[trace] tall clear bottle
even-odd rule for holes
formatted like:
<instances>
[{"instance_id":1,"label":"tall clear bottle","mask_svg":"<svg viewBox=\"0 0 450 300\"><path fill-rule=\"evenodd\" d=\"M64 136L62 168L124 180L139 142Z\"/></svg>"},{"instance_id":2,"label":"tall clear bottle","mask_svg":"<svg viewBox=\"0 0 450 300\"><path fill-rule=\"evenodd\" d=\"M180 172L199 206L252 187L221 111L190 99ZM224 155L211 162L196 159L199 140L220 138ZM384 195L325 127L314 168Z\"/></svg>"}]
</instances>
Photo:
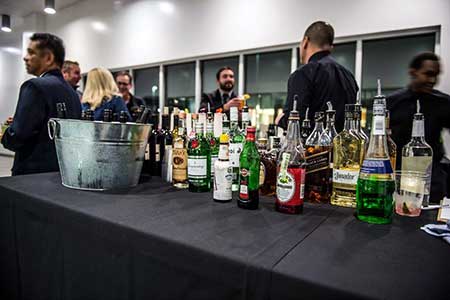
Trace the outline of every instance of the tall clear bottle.
<instances>
[{"instance_id":1,"label":"tall clear bottle","mask_svg":"<svg viewBox=\"0 0 450 300\"><path fill-rule=\"evenodd\" d=\"M433 151L430 145L426 143L425 137L424 116L420 111L420 103L417 99L417 113L413 116L412 136L410 142L402 148L402 158L401 167L402 171L411 171L424 173L428 175L428 180L425 188L423 202L423 206L428 206L429 204L432 169Z\"/></svg>"},{"instance_id":2,"label":"tall clear bottle","mask_svg":"<svg viewBox=\"0 0 450 300\"><path fill-rule=\"evenodd\" d=\"M324 116L323 112L315 112L315 127L313 131L306 141L306 160L307 164L306 169L306 175L305 198L308 202L317 203L329 203L331 195L331 178L332 174L330 166L330 155L332 148L332 142L330 138L326 133L323 126Z\"/></svg>"},{"instance_id":3,"label":"tall clear bottle","mask_svg":"<svg viewBox=\"0 0 450 300\"><path fill-rule=\"evenodd\" d=\"M187 138L185 130L184 117L184 113L180 113L180 117L174 118L173 143L173 162L172 181L174 186L178 188L188 188L188 178L187 174L188 160L186 145Z\"/></svg>"},{"instance_id":4,"label":"tall clear bottle","mask_svg":"<svg viewBox=\"0 0 450 300\"><path fill-rule=\"evenodd\" d=\"M354 105L350 104L345 104L345 118L344 129L333 139L333 172L332 189L331 204L339 206L350 207L356 208L356 189L360 168L362 164L364 149L364 143L361 143L361 138L355 133L353 124L354 122Z\"/></svg>"},{"instance_id":5,"label":"tall clear bottle","mask_svg":"<svg viewBox=\"0 0 450 300\"><path fill-rule=\"evenodd\" d=\"M304 200L305 176L305 159L303 146L301 140L299 114L296 108L297 101L295 99L294 102L293 109L289 116L285 147L284 147L279 156L279 162L277 175L276 198L275 207L277 211L290 214L298 214L302 212Z\"/></svg>"},{"instance_id":6,"label":"tall clear bottle","mask_svg":"<svg viewBox=\"0 0 450 300\"><path fill-rule=\"evenodd\" d=\"M211 157L209 144L203 135L203 124L199 122L195 125L196 136L189 140L188 153L188 169L189 191L192 192L206 192L210 191L211 187Z\"/></svg>"},{"instance_id":7,"label":"tall clear bottle","mask_svg":"<svg viewBox=\"0 0 450 300\"><path fill-rule=\"evenodd\" d=\"M229 134L230 138L229 152L230 158L230 163L233 169L233 180L232 189L234 192L239 190L239 178L240 174L239 165L239 161L240 155L242 151L245 138L244 134L240 131L238 126L239 116L237 107L230 107L230 122L231 126Z\"/></svg>"},{"instance_id":8,"label":"tall clear bottle","mask_svg":"<svg viewBox=\"0 0 450 300\"><path fill-rule=\"evenodd\" d=\"M386 131L385 117L386 99L381 93L381 86L378 80L378 95L374 98L373 109L372 127L370 136L369 145L363 164L360 171L357 187L356 204L356 214L358 219L369 223L382 224L390 223L392 221L393 207L393 193L395 189L395 184L394 177L388 150Z\"/></svg>"}]
</instances>

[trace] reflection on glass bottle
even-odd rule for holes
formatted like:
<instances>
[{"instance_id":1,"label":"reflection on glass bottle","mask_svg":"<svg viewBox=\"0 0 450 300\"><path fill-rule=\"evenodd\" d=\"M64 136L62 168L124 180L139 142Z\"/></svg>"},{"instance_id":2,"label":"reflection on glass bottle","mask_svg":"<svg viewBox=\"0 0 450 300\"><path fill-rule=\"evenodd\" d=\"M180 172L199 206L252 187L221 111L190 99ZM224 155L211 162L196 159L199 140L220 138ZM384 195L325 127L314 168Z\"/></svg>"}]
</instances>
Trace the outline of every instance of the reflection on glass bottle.
<instances>
[{"instance_id":1,"label":"reflection on glass bottle","mask_svg":"<svg viewBox=\"0 0 450 300\"><path fill-rule=\"evenodd\" d=\"M323 126L324 116L323 112L315 112L315 127L313 131L306 141L306 161L307 165L306 170L306 178L305 199L310 202L315 203L329 203L331 194L331 179L330 156L332 148L332 142L330 138L326 133Z\"/></svg>"},{"instance_id":2,"label":"reflection on glass bottle","mask_svg":"<svg viewBox=\"0 0 450 300\"><path fill-rule=\"evenodd\" d=\"M358 219L366 222L380 224L390 223L392 219L393 209L393 194L395 187L393 172L389 155L386 134L385 113L386 101L385 96L381 95L381 85L378 80L378 95L374 98L372 125L369 146L363 164L361 168L357 186L357 201L356 214Z\"/></svg>"},{"instance_id":3,"label":"reflection on glass bottle","mask_svg":"<svg viewBox=\"0 0 450 300\"><path fill-rule=\"evenodd\" d=\"M420 111L420 103L417 99L417 113L413 116L412 136L410 142L403 147L402 152L402 156L401 167L402 171L411 171L424 173L428 175L427 180L428 180L425 188L423 202L423 206L428 206L429 202L431 183L432 167L433 151L430 145L426 143L425 138L424 116Z\"/></svg>"}]
</instances>

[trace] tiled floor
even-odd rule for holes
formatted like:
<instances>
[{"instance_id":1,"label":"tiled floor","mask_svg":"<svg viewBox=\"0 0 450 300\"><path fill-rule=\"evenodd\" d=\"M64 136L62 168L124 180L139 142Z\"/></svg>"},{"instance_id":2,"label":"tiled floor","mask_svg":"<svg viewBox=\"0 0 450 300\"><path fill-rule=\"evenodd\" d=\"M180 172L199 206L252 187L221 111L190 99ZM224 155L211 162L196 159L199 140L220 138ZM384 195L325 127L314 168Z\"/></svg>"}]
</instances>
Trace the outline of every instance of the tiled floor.
<instances>
[{"instance_id":1,"label":"tiled floor","mask_svg":"<svg viewBox=\"0 0 450 300\"><path fill-rule=\"evenodd\" d=\"M9 176L11 175L11 169L13 161L13 157L9 156L0 155L0 177Z\"/></svg>"}]
</instances>

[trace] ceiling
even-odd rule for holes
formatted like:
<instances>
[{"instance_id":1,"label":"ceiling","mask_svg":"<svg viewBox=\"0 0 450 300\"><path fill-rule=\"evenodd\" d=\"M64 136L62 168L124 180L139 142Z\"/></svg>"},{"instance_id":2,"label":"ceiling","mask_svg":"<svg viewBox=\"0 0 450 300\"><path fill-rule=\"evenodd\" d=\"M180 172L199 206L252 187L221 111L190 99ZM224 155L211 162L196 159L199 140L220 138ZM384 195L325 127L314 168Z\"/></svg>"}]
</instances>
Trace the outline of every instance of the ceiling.
<instances>
[{"instance_id":1,"label":"ceiling","mask_svg":"<svg viewBox=\"0 0 450 300\"><path fill-rule=\"evenodd\" d=\"M0 0L0 14L10 14L12 19L17 18L21 18L26 16L34 12L43 12L45 0ZM71 5L81 0L55 0L56 10L64 8Z\"/></svg>"}]
</instances>

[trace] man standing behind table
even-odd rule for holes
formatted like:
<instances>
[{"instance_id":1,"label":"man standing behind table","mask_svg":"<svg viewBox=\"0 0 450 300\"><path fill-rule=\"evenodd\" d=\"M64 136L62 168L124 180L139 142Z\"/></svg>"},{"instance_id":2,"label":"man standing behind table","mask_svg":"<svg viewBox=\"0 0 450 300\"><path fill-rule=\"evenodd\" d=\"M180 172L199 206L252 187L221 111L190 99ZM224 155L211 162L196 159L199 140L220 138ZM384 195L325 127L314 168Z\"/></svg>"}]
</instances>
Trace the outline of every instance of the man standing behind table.
<instances>
[{"instance_id":1,"label":"man standing behind table","mask_svg":"<svg viewBox=\"0 0 450 300\"><path fill-rule=\"evenodd\" d=\"M327 110L326 102L331 101L336 112L336 128L339 133L343 129L344 121L344 110L345 104L355 103L358 87L354 77L351 72L341 65L330 55L333 48L334 30L330 24L322 21L317 21L310 25L306 30L299 49L300 53L300 60L302 65L295 72L290 75L288 82L288 93L286 102L282 114L278 116L275 123L286 130L289 114L292 109L294 96L298 94L299 100L297 104L301 119L305 118L306 107L309 107L309 118L313 119L315 112Z\"/></svg>"},{"instance_id":2,"label":"man standing behind table","mask_svg":"<svg viewBox=\"0 0 450 300\"><path fill-rule=\"evenodd\" d=\"M130 91L132 87L133 82L132 77L128 72L122 71L117 74L115 79L120 93L127 107L129 112L132 117L132 121L136 121L136 113L140 106L145 104L144 100L140 98L133 95Z\"/></svg>"},{"instance_id":3,"label":"man standing behind table","mask_svg":"<svg viewBox=\"0 0 450 300\"><path fill-rule=\"evenodd\" d=\"M62 71L64 78L69 84L76 92L81 102L82 94L78 89L79 87L78 82L80 81L81 77L81 73L80 68L78 62L74 61L66 60L63 65L62 67Z\"/></svg>"},{"instance_id":4,"label":"man standing behind table","mask_svg":"<svg viewBox=\"0 0 450 300\"><path fill-rule=\"evenodd\" d=\"M233 92L235 81L234 73L231 67L226 66L221 68L220 68L216 74L218 89L211 93L207 94L203 94L202 97L199 112L207 112L209 102L211 112L215 113L218 110L222 112L228 113L231 106L232 107L240 107L241 99Z\"/></svg>"},{"instance_id":5,"label":"man standing behind table","mask_svg":"<svg viewBox=\"0 0 450 300\"><path fill-rule=\"evenodd\" d=\"M48 134L47 123L50 118L57 117L56 103L64 103L66 108L66 117L72 119L79 119L81 115L81 107L79 99L73 88L65 81L61 71L65 56L63 41L54 35L46 33L36 33L31 36L27 50L27 54L24 58L26 69L29 74L37 76L23 83L20 89L19 97L12 124L5 132L1 141L4 147L15 152L12 175L17 175L57 171L59 170L54 142L50 140Z\"/></svg>"},{"instance_id":6,"label":"man standing behind table","mask_svg":"<svg viewBox=\"0 0 450 300\"><path fill-rule=\"evenodd\" d=\"M441 140L441 131L445 128L450 128L450 96L437 90L433 89L438 80L440 72L440 64L438 56L430 52L424 52L414 57L410 63L409 68L410 82L407 87L392 94L387 97L387 107L390 111L391 115L390 123L392 131L392 137L397 145L397 170L401 170L402 152L402 148L411 140L413 117L417 109L417 99L420 103L420 109L424 116L425 120L425 140L433 148L433 156L431 186L430 197L430 202L439 202L445 194L446 188L446 175L440 163L444 155L443 146Z\"/></svg>"}]
</instances>

